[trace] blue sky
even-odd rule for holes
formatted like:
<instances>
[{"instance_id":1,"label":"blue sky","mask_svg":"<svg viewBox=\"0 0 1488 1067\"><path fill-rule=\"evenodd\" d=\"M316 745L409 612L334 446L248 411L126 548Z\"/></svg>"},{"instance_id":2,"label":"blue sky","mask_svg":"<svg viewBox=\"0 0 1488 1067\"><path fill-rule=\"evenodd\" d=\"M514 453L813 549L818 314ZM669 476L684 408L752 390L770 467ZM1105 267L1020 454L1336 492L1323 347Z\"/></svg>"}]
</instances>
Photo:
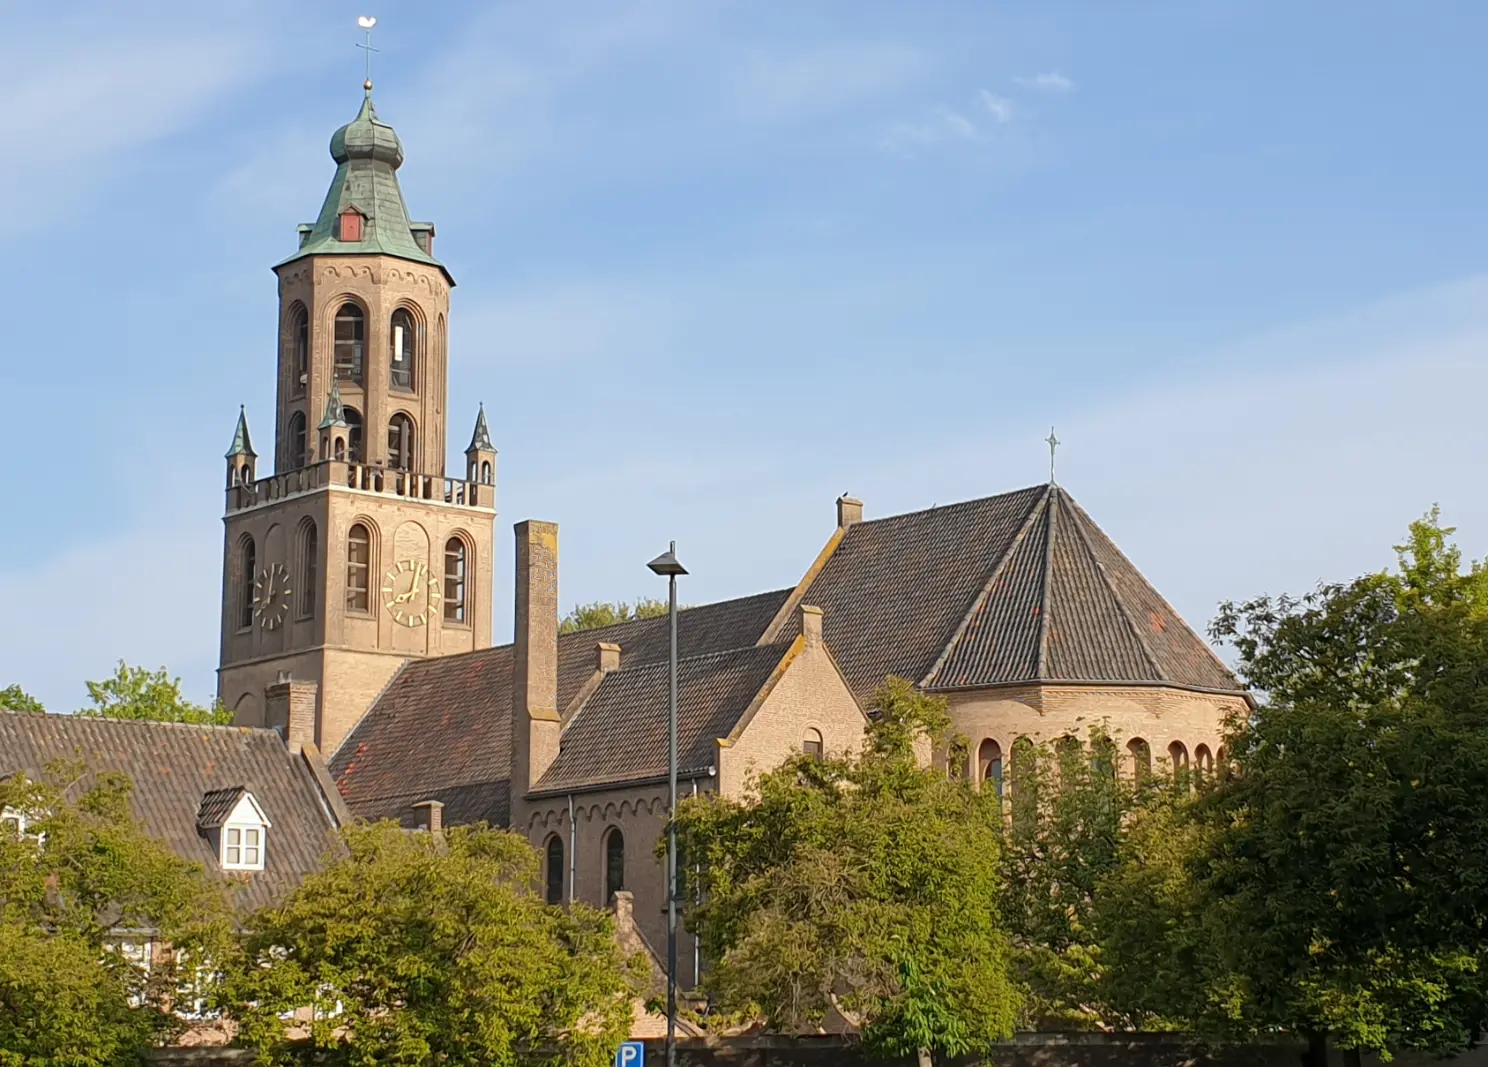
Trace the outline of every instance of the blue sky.
<instances>
[{"instance_id":1,"label":"blue sky","mask_svg":"<svg viewBox=\"0 0 1488 1067\"><path fill-rule=\"evenodd\" d=\"M355 16L377 14L376 101L408 153L400 175L412 215L438 223L440 255L458 279L451 325L451 438L463 448L478 400L486 403L501 461L495 629L510 634L511 523L532 516L562 524L564 603L656 593L643 564L673 537L692 570L683 595L693 603L795 583L831 528L835 495L852 490L878 516L1044 481L1048 425L1058 425L1060 479L1196 626L1225 598L1290 589L1384 565L1406 523L1438 501L1470 555L1487 554L1488 230L1487 7L1478 2L946 2L577 0L567 3L325 3L240 4L232 15L193 2L0 7L1 281L11 304L0 476L0 685L16 680L62 711L119 658L180 673L197 699L213 691L220 575L221 458L240 402L269 452L277 262L318 208L332 171L327 138L356 112L362 73Z\"/></svg>"}]
</instances>

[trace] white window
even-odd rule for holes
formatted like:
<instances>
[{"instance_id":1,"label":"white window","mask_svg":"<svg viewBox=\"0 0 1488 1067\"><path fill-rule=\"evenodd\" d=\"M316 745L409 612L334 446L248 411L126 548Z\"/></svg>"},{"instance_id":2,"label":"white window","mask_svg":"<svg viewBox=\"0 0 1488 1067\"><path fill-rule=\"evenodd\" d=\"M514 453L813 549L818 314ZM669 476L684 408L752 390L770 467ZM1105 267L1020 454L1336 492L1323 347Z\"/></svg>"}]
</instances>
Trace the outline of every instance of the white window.
<instances>
[{"instance_id":1,"label":"white window","mask_svg":"<svg viewBox=\"0 0 1488 1067\"><path fill-rule=\"evenodd\" d=\"M225 826L222 865L224 869L263 870L263 826L242 824Z\"/></svg>"},{"instance_id":2,"label":"white window","mask_svg":"<svg viewBox=\"0 0 1488 1067\"><path fill-rule=\"evenodd\" d=\"M6 806L0 813L0 828L12 835L19 838L24 836L27 828L28 821L24 812Z\"/></svg>"}]
</instances>

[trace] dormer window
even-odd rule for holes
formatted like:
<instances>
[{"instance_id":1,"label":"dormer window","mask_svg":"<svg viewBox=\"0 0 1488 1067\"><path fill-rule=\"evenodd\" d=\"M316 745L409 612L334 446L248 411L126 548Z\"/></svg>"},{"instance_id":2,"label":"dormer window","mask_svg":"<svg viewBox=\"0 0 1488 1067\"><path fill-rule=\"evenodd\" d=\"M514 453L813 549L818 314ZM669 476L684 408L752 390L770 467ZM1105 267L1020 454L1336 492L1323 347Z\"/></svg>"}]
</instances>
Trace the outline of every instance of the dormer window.
<instances>
[{"instance_id":1,"label":"dormer window","mask_svg":"<svg viewBox=\"0 0 1488 1067\"><path fill-rule=\"evenodd\" d=\"M244 871L263 870L265 866L268 831L272 825L251 793L241 786L211 791L204 796L198 814L198 826L212 841L221 869Z\"/></svg>"},{"instance_id":2,"label":"dormer window","mask_svg":"<svg viewBox=\"0 0 1488 1067\"><path fill-rule=\"evenodd\" d=\"M0 830L18 839L25 836L28 824L28 820L25 812L6 806L0 813Z\"/></svg>"},{"instance_id":3,"label":"dormer window","mask_svg":"<svg viewBox=\"0 0 1488 1067\"><path fill-rule=\"evenodd\" d=\"M341 213L339 220L339 239L344 242L360 242L363 238L363 216L354 210Z\"/></svg>"}]
</instances>

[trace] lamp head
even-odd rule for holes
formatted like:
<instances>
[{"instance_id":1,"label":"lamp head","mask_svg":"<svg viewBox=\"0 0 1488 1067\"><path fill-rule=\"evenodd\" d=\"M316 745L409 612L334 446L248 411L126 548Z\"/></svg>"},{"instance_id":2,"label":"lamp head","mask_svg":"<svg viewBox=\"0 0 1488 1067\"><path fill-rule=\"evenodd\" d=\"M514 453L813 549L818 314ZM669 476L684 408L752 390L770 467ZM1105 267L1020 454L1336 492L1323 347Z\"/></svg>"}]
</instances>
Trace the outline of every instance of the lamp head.
<instances>
[{"instance_id":1,"label":"lamp head","mask_svg":"<svg viewBox=\"0 0 1488 1067\"><path fill-rule=\"evenodd\" d=\"M689 573L676 557L675 552L675 542L671 542L668 551L657 557L648 563L649 570L658 575L673 577L685 575Z\"/></svg>"}]
</instances>

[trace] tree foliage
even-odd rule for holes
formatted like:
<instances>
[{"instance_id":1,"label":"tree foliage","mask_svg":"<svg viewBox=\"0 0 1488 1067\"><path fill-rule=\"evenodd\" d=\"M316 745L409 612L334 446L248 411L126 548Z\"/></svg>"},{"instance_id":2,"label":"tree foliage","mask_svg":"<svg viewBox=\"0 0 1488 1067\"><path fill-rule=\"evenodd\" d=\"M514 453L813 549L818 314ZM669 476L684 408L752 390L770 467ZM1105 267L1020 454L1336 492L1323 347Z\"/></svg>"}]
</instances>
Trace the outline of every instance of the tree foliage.
<instances>
[{"instance_id":1,"label":"tree foliage","mask_svg":"<svg viewBox=\"0 0 1488 1067\"><path fill-rule=\"evenodd\" d=\"M19 774L0 782L0 806L25 815L26 833L0 832L0 1066L16 1067L110 1067L136 1063L140 1050L178 1033L183 1022L168 1010L190 977L188 960L220 957L228 943L229 927L222 887L197 865L181 860L142 830L129 815L130 782L116 775L84 778L79 769L58 766L41 781ZM155 960L147 974L113 948L120 931L148 931L174 946L173 954Z\"/></svg>"},{"instance_id":2,"label":"tree foliage","mask_svg":"<svg viewBox=\"0 0 1488 1067\"><path fill-rule=\"evenodd\" d=\"M833 1008L858 1025L870 1053L897 1056L932 1050L949 1056L981 1052L1012 1033L1021 1003L999 914L999 818L995 801L939 770L921 766L915 748L927 739L943 742L949 721L943 701L920 694L907 682L892 678L879 693L862 754L815 759L801 755L758 780L757 791L744 801L705 796L683 802L677 818L680 843L702 878L703 902L689 919L714 965L706 986L718 1011L763 1017L770 1027L794 1032L818 1026Z\"/></svg>"},{"instance_id":3,"label":"tree foliage","mask_svg":"<svg viewBox=\"0 0 1488 1067\"><path fill-rule=\"evenodd\" d=\"M431 1063L512 1067L605 1067L631 1020L630 984L608 916L581 904L565 909L546 906L535 894L538 854L520 835L480 827L457 827L438 834L409 833L388 822L343 830L344 852L302 883L287 900L258 914L223 985L222 1006L240 1024L239 1039L272 1063ZM308 1043L290 1043L282 1016L310 1008Z\"/></svg>"},{"instance_id":4,"label":"tree foliage","mask_svg":"<svg viewBox=\"0 0 1488 1067\"><path fill-rule=\"evenodd\" d=\"M669 610L668 602L656 599L640 598L633 604L621 601L613 602L598 601L587 604L576 605L560 622L560 633L568 633L599 628L626 622L665 616Z\"/></svg>"},{"instance_id":5,"label":"tree foliage","mask_svg":"<svg viewBox=\"0 0 1488 1067\"><path fill-rule=\"evenodd\" d=\"M212 725L231 725L234 713L219 702L203 707L182 697L179 678L171 678L164 667L156 671L130 666L121 660L113 676L102 681L87 681L86 686L93 705L78 711L81 716Z\"/></svg>"},{"instance_id":6,"label":"tree foliage","mask_svg":"<svg viewBox=\"0 0 1488 1067\"><path fill-rule=\"evenodd\" d=\"M27 692L18 684L13 684L0 689L0 708L15 712L40 714L45 711L43 704L37 699Z\"/></svg>"}]
</instances>

